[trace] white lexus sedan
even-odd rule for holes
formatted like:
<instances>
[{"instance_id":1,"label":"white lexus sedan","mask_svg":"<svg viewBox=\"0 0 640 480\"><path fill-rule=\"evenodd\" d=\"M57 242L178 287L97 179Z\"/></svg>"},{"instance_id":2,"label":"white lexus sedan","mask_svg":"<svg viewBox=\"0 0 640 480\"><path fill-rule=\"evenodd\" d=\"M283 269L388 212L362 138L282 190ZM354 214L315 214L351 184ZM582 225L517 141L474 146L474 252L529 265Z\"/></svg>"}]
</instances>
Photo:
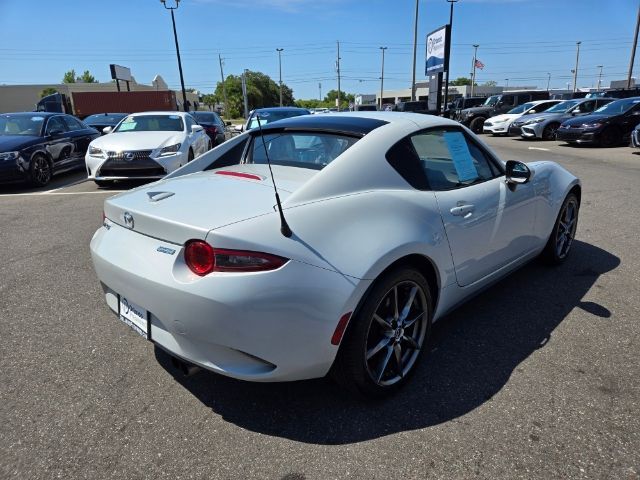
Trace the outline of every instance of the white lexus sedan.
<instances>
[{"instance_id":1,"label":"white lexus sedan","mask_svg":"<svg viewBox=\"0 0 640 480\"><path fill-rule=\"evenodd\" d=\"M512 160L505 163L469 130L455 121L420 114L389 112L356 112L290 118L249 130L159 181L105 200L103 223L91 240L92 259L108 305L118 318L149 341L168 352L185 372L198 367L239 379L264 382L306 379L332 374L346 387L369 397L391 393L406 382L424 353L433 322L482 289L538 256L558 265L570 255L581 201L581 183L571 172L548 160L526 164Z\"/></svg>"},{"instance_id":2,"label":"white lexus sedan","mask_svg":"<svg viewBox=\"0 0 640 480\"><path fill-rule=\"evenodd\" d=\"M106 127L105 135L96 139L90 143L85 158L88 177L102 187L116 180L145 179L158 179L184 165L211 148L211 142L205 131L187 112L145 112L128 115L112 131Z\"/></svg>"}]
</instances>

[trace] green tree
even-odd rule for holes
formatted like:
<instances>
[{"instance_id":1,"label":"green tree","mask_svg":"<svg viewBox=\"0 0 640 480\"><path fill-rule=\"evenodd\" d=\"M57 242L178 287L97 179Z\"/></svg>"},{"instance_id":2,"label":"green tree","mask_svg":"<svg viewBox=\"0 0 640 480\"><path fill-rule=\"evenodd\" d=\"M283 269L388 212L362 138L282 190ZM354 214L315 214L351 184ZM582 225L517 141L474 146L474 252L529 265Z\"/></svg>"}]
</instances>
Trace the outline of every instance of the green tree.
<instances>
[{"instance_id":1,"label":"green tree","mask_svg":"<svg viewBox=\"0 0 640 480\"><path fill-rule=\"evenodd\" d=\"M354 94L347 93L342 90L340 97L340 109L347 109L349 104L355 102L355 98ZM325 106L330 107L335 107L338 94L338 90L329 90L324 99Z\"/></svg>"},{"instance_id":2,"label":"green tree","mask_svg":"<svg viewBox=\"0 0 640 480\"><path fill-rule=\"evenodd\" d=\"M63 79L63 83L75 83L76 81L76 74L74 69L71 69L64 74Z\"/></svg>"},{"instance_id":3,"label":"green tree","mask_svg":"<svg viewBox=\"0 0 640 480\"><path fill-rule=\"evenodd\" d=\"M248 103L249 110L257 108L279 106L279 85L267 75L260 72L247 71L246 74ZM244 108L243 103L241 76L230 75L225 78L225 85L228 105L225 105L225 117L230 118L236 118L242 116ZM294 105L293 91L287 85L283 84L283 106L289 106ZM219 100L224 98L222 82L218 82L214 94L215 98Z\"/></svg>"},{"instance_id":4,"label":"green tree","mask_svg":"<svg viewBox=\"0 0 640 480\"><path fill-rule=\"evenodd\" d=\"M40 96L42 98L46 96L51 95L58 92L56 88L52 87L49 87L45 88L41 91Z\"/></svg>"},{"instance_id":5,"label":"green tree","mask_svg":"<svg viewBox=\"0 0 640 480\"><path fill-rule=\"evenodd\" d=\"M77 79L85 83L98 83L94 76L90 74L89 70L85 70L83 74Z\"/></svg>"},{"instance_id":6,"label":"green tree","mask_svg":"<svg viewBox=\"0 0 640 480\"><path fill-rule=\"evenodd\" d=\"M492 80L488 81L487 81L482 85L485 86L493 87L497 86L497 82Z\"/></svg>"},{"instance_id":7,"label":"green tree","mask_svg":"<svg viewBox=\"0 0 640 480\"><path fill-rule=\"evenodd\" d=\"M449 83L451 85L456 86L460 86L471 85L471 79L470 79L466 77L459 77Z\"/></svg>"},{"instance_id":8,"label":"green tree","mask_svg":"<svg viewBox=\"0 0 640 480\"><path fill-rule=\"evenodd\" d=\"M213 109L217 103L219 103L217 98L215 94L206 94L202 96L202 102L206 105L211 109Z\"/></svg>"}]
</instances>

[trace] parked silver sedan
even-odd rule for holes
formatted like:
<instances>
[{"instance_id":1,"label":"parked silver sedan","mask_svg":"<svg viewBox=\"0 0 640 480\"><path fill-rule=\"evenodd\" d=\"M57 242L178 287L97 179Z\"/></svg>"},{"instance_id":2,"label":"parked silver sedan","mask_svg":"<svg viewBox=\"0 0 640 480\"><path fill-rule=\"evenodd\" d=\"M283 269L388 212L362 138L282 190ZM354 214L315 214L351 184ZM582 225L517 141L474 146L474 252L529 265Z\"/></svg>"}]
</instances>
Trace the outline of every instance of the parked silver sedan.
<instances>
[{"instance_id":1,"label":"parked silver sedan","mask_svg":"<svg viewBox=\"0 0 640 480\"><path fill-rule=\"evenodd\" d=\"M573 117L591 113L596 109L614 100L613 98L587 98L579 99L567 100L552 107L546 111L538 115L532 115L515 120L511 125L509 133L519 135L523 138L550 140L554 140L556 135L556 131L562 122Z\"/></svg>"}]
</instances>

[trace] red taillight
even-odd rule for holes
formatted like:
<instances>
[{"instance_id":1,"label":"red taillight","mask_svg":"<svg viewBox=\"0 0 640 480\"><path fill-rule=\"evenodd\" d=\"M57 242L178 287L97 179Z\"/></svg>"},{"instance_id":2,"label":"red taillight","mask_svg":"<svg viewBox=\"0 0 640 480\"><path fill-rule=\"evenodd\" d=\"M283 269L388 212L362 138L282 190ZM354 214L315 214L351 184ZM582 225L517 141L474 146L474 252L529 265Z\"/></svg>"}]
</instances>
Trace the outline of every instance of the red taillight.
<instances>
[{"instance_id":1,"label":"red taillight","mask_svg":"<svg viewBox=\"0 0 640 480\"><path fill-rule=\"evenodd\" d=\"M206 132L213 134L217 134L218 131L216 126L207 126L205 127L204 127Z\"/></svg>"},{"instance_id":2,"label":"red taillight","mask_svg":"<svg viewBox=\"0 0 640 480\"><path fill-rule=\"evenodd\" d=\"M185 249L185 260L187 265L192 271L198 275L203 276L213 272L253 272L274 270L284 265L289 259L261 252L220 249L215 249L205 242L198 240L192 240L187 243Z\"/></svg>"},{"instance_id":3,"label":"red taillight","mask_svg":"<svg viewBox=\"0 0 640 480\"><path fill-rule=\"evenodd\" d=\"M261 176L256 174L242 172L228 171L220 170L222 171L216 171L215 174L220 175L236 177L261 181L265 178Z\"/></svg>"},{"instance_id":4,"label":"red taillight","mask_svg":"<svg viewBox=\"0 0 640 480\"><path fill-rule=\"evenodd\" d=\"M214 249L208 243L198 240L194 240L187 243L185 250L185 260L187 265L192 271L198 275L203 276L213 271L215 264L215 260Z\"/></svg>"}]
</instances>

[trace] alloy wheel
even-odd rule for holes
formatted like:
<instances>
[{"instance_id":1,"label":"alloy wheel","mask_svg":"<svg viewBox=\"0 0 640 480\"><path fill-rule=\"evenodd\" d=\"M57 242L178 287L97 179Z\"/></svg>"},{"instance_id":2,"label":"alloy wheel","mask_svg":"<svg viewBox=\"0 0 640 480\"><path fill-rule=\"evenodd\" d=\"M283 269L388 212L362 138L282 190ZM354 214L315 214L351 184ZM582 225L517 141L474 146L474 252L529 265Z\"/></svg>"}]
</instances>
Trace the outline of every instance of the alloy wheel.
<instances>
[{"instance_id":1,"label":"alloy wheel","mask_svg":"<svg viewBox=\"0 0 640 480\"><path fill-rule=\"evenodd\" d=\"M559 259L565 258L569 252L575 235L577 224L577 217L578 209L577 202L572 198L565 206L559 218L556 236L556 253Z\"/></svg>"},{"instance_id":2,"label":"alloy wheel","mask_svg":"<svg viewBox=\"0 0 640 480\"><path fill-rule=\"evenodd\" d=\"M51 177L51 169L48 161L42 156L38 155L31 160L34 162L32 169L33 175L33 180L39 185L44 185L48 183Z\"/></svg>"},{"instance_id":3,"label":"alloy wheel","mask_svg":"<svg viewBox=\"0 0 640 480\"><path fill-rule=\"evenodd\" d=\"M374 382L381 386L389 386L395 384L407 375L414 365L424 341L428 323L428 306L425 293L418 284L409 280L398 283L389 290L378 304L374 312L367 337L365 359L367 371Z\"/></svg>"}]
</instances>

